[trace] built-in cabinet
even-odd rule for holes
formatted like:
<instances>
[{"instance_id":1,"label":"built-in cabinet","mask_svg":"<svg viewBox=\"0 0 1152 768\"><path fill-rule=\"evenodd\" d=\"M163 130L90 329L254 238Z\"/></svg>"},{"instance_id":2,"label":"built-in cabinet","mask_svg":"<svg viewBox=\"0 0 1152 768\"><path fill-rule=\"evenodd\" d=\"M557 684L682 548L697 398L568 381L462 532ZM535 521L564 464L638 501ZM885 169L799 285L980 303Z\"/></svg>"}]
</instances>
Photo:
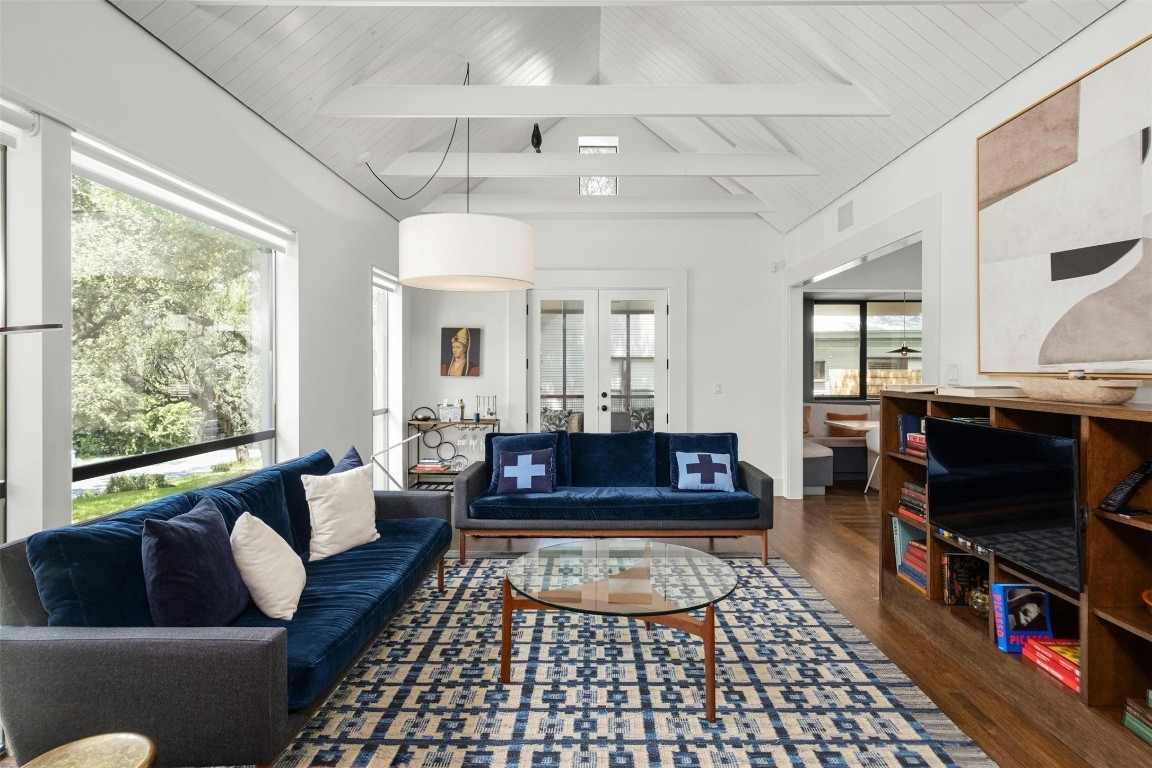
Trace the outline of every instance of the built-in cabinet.
<instances>
[{"instance_id":1,"label":"built-in cabinet","mask_svg":"<svg viewBox=\"0 0 1152 768\"><path fill-rule=\"evenodd\" d=\"M1023 703L1061 739L1103 739L1105 735L1089 725L1097 715L1118 723L1127 697L1143 699L1152 682L1152 612L1142 602L1141 593L1152 587L1152 515L1126 516L1099 511L1095 505L1141 461L1152 459L1152 405L1104 406L1010 398L982 399L886 392L881 396L881 461L879 583L881 603L939 623L940 631L961 638L951 645L961 663L970 663L1016 689ZM991 425L1078 439L1080 502L1089 511L1081 550L1084 555L1083 592L1075 594L989 552L977 553L932 527L930 487L925 522L921 526L897 514L904 482L926 485L927 461L899 452L898 415L903 414L949 418L988 418ZM997 653L992 615L982 619L965 606L944 605L941 556L948 551L976 554L987 562L990 582L1030 582L1048 592L1055 634L1059 637L1078 637L1081 644L1081 692L1077 694L1025 662L1017 654ZM927 545L927 585L924 591L898 576L892 519L921 529ZM1152 749L1122 729L1106 738L1123 740L1141 764L1152 764ZM1141 489L1130 505L1152 509L1152 482ZM1065 704L1070 699L1090 709L1091 718L1077 717Z\"/></svg>"}]
</instances>

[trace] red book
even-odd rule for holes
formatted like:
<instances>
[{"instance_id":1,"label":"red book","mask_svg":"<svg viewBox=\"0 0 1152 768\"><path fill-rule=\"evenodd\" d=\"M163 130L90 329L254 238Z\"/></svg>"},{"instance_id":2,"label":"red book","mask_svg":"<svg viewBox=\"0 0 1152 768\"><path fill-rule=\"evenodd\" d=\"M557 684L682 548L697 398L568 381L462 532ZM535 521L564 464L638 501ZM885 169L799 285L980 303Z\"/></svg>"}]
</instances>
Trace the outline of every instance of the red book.
<instances>
[{"instance_id":1,"label":"red book","mask_svg":"<svg viewBox=\"0 0 1152 768\"><path fill-rule=\"evenodd\" d=\"M1080 681L1078 677L1062 667L1053 664L1037 657L1035 651L1035 646L1030 647L1026 645L1022 650L1022 656L1033 662L1036 666L1056 679L1075 692L1079 693L1080 689Z\"/></svg>"},{"instance_id":2,"label":"red book","mask_svg":"<svg viewBox=\"0 0 1152 768\"><path fill-rule=\"evenodd\" d=\"M903 496L914 501L918 501L923 505L926 501L926 495L921 492L914 491L906 487L901 490L902 496Z\"/></svg>"},{"instance_id":3,"label":"red book","mask_svg":"<svg viewBox=\"0 0 1152 768\"><path fill-rule=\"evenodd\" d=\"M898 515L912 522L918 523L922 525L926 522L924 516L916 514L902 506L898 510Z\"/></svg>"},{"instance_id":4,"label":"red book","mask_svg":"<svg viewBox=\"0 0 1152 768\"><path fill-rule=\"evenodd\" d=\"M906 553L902 559L903 564L926 577L926 563L918 560Z\"/></svg>"},{"instance_id":5,"label":"red book","mask_svg":"<svg viewBox=\"0 0 1152 768\"><path fill-rule=\"evenodd\" d=\"M1031 645L1033 654L1038 661L1042 660L1052 665L1058 666L1079 678L1080 672L1079 660L1080 656L1080 645L1079 640L1031 637L1026 642L1026 646Z\"/></svg>"},{"instance_id":6,"label":"red book","mask_svg":"<svg viewBox=\"0 0 1152 768\"><path fill-rule=\"evenodd\" d=\"M918 445L922 446L926 445L926 436L922 433L909 433L907 436L907 444L912 445Z\"/></svg>"}]
</instances>

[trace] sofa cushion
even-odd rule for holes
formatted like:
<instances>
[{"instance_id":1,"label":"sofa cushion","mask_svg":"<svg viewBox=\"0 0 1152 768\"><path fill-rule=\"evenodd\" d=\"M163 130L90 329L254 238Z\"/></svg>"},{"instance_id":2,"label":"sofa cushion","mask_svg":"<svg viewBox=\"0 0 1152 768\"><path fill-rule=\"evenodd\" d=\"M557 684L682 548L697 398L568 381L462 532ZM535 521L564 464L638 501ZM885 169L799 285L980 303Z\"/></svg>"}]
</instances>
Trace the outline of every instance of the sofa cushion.
<instances>
[{"instance_id":1,"label":"sofa cushion","mask_svg":"<svg viewBox=\"0 0 1152 768\"><path fill-rule=\"evenodd\" d=\"M153 623L157 626L225 626L234 620L247 608L250 598L234 559L225 522L211 499L202 499L191 511L167 520L144 520L142 539L142 556L146 588Z\"/></svg>"},{"instance_id":2,"label":"sofa cushion","mask_svg":"<svg viewBox=\"0 0 1152 768\"><path fill-rule=\"evenodd\" d=\"M731 466L731 457L727 454L686 452L677 452L678 478L677 490L694 492L705 491L735 492Z\"/></svg>"},{"instance_id":3,"label":"sofa cushion","mask_svg":"<svg viewBox=\"0 0 1152 768\"><path fill-rule=\"evenodd\" d=\"M341 459L337 462L332 469L327 472L329 475L342 473L363 466L363 461L359 453L355 447L351 446Z\"/></svg>"},{"instance_id":4,"label":"sofa cushion","mask_svg":"<svg viewBox=\"0 0 1152 768\"><path fill-rule=\"evenodd\" d=\"M501 494L514 493L551 493L554 489L554 449L549 448L539 450L519 452L502 451L499 457L500 475L498 479L497 492Z\"/></svg>"},{"instance_id":5,"label":"sofa cushion","mask_svg":"<svg viewBox=\"0 0 1152 768\"><path fill-rule=\"evenodd\" d=\"M670 449L670 433L662 432L655 432L654 437L654 462L655 470L654 485L658 487L672 485L671 477L670 462L673 458Z\"/></svg>"},{"instance_id":6,"label":"sofa cushion","mask_svg":"<svg viewBox=\"0 0 1152 768\"><path fill-rule=\"evenodd\" d=\"M497 520L601 520L605 521L626 520L679 521L756 519L759 515L759 499L747 491L685 493L662 487L578 487L558 488L553 494L480 495L470 505L469 516L474 519Z\"/></svg>"},{"instance_id":7,"label":"sofa cushion","mask_svg":"<svg viewBox=\"0 0 1152 768\"><path fill-rule=\"evenodd\" d=\"M307 553L311 533L309 511L300 475L325 475L335 467L332 458L325 450L321 449L302 457L269 467L266 471L272 471L281 475L283 481L284 495L287 507L287 512L291 525L292 537L287 539L300 554Z\"/></svg>"},{"instance_id":8,"label":"sofa cushion","mask_svg":"<svg viewBox=\"0 0 1152 768\"><path fill-rule=\"evenodd\" d=\"M293 621L272 620L251 607L232 626L285 627L287 632L288 680L288 707L293 710L306 706L315 700L403 603L451 540L451 528L444 520L426 519L378 520L376 524L382 538L328 559L307 563L307 581Z\"/></svg>"},{"instance_id":9,"label":"sofa cushion","mask_svg":"<svg viewBox=\"0 0 1152 768\"><path fill-rule=\"evenodd\" d=\"M569 432L562 430L546 432L556 436L554 460L554 486L566 486L571 484L570 473L570 455ZM499 438L524 434L544 434L542 433L490 433L485 433L485 475L489 482L488 487L494 491L492 483L496 458L493 448L493 441Z\"/></svg>"},{"instance_id":10,"label":"sofa cushion","mask_svg":"<svg viewBox=\"0 0 1152 768\"><path fill-rule=\"evenodd\" d=\"M728 454L731 459L731 468L735 471L739 464L738 449L738 439L736 433L671 433L669 441L669 448L671 456L670 465L670 485L676 488L679 484L679 470L675 457L676 452ZM733 476L734 485L738 477Z\"/></svg>"},{"instance_id":11,"label":"sofa cushion","mask_svg":"<svg viewBox=\"0 0 1152 768\"><path fill-rule=\"evenodd\" d=\"M245 510L262 521L278 534L291 546L295 546L292 526L289 516L286 501L285 477L274 468L269 468L218 487L217 489L233 497L235 502L226 513L220 508L226 519L232 517L233 527L239 514L232 515L238 508L241 515ZM295 476L295 482L299 483L299 477Z\"/></svg>"},{"instance_id":12,"label":"sofa cushion","mask_svg":"<svg viewBox=\"0 0 1152 768\"><path fill-rule=\"evenodd\" d=\"M495 458L492 465L488 489L491 493L496 493L502 478L501 456L506 453L515 454L534 451L550 449L554 451L554 457L558 446L558 432L544 432L542 433L525 433L495 436L490 443L491 453ZM556 486L556 463L553 459L551 482Z\"/></svg>"},{"instance_id":13,"label":"sofa cushion","mask_svg":"<svg viewBox=\"0 0 1152 768\"><path fill-rule=\"evenodd\" d=\"M375 503L372 484L372 467L362 466L351 470L323 476L302 475L301 479L307 495L311 516L310 560L323 559L377 539L379 535L375 528Z\"/></svg>"},{"instance_id":14,"label":"sofa cushion","mask_svg":"<svg viewBox=\"0 0 1152 768\"><path fill-rule=\"evenodd\" d=\"M290 620L296 611L300 595L305 586L306 572L300 557L284 539L258 518L246 512L238 518L230 538L233 556L256 609L268 617Z\"/></svg>"},{"instance_id":15,"label":"sofa cushion","mask_svg":"<svg viewBox=\"0 0 1152 768\"><path fill-rule=\"evenodd\" d=\"M114 518L90 524L49 530L31 535L27 543L27 555L50 626L152 626L142 560L142 534L144 521L150 519L168 519L190 511L193 501L186 493L159 499L121 513Z\"/></svg>"},{"instance_id":16,"label":"sofa cushion","mask_svg":"<svg viewBox=\"0 0 1152 768\"><path fill-rule=\"evenodd\" d=\"M654 433L646 431L636 432L604 433L576 433L568 435L571 451L571 485L575 487L646 487L655 485L655 442Z\"/></svg>"}]
</instances>

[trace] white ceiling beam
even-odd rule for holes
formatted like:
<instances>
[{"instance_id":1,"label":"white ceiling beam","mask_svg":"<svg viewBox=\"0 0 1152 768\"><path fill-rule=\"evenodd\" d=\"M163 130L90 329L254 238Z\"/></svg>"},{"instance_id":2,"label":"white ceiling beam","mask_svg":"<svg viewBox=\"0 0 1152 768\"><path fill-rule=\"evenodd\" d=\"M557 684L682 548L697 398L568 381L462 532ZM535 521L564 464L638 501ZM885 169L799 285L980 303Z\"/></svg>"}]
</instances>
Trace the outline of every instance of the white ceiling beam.
<instances>
[{"instance_id":1,"label":"white ceiling beam","mask_svg":"<svg viewBox=\"0 0 1152 768\"><path fill-rule=\"evenodd\" d=\"M194 0L194 6L332 6L357 7L606 7L650 6L655 7L722 6L802 6L937 5L1019 5L1027 0Z\"/></svg>"},{"instance_id":2,"label":"white ceiling beam","mask_svg":"<svg viewBox=\"0 0 1152 768\"><path fill-rule=\"evenodd\" d=\"M697 196L591 195L527 195L471 194L468 209L473 213L522 215L537 214L693 214L772 213L775 209L754 195L744 194ZM466 207L465 194L444 194L422 209L427 213L464 212Z\"/></svg>"},{"instance_id":3,"label":"white ceiling beam","mask_svg":"<svg viewBox=\"0 0 1152 768\"><path fill-rule=\"evenodd\" d=\"M467 159L463 153L450 153L437 175L441 177L462 178L469 174L478 178L511 178L601 176L630 177L642 176L661 177L708 177L723 176L742 177L819 175L819 171L791 153L726 153L702 154L662 152L607 154L549 153L472 153ZM417 152L404 154L383 170L373 169L382 176L428 177L444 157L442 153Z\"/></svg>"},{"instance_id":4,"label":"white ceiling beam","mask_svg":"<svg viewBox=\"0 0 1152 768\"><path fill-rule=\"evenodd\" d=\"M450 85L356 85L334 95L316 113L322 116L394 118L511 117L531 118L592 116L671 117L722 116L771 117L888 116L888 108L854 85L564 85L536 86Z\"/></svg>"}]
</instances>

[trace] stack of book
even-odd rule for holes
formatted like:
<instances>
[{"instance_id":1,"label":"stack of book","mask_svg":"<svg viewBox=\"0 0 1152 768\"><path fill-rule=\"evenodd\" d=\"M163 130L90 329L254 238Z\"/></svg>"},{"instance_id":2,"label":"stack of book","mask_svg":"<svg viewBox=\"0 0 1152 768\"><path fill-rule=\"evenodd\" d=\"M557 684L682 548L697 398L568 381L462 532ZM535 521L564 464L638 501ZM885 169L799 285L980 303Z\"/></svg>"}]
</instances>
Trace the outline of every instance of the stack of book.
<instances>
[{"instance_id":1,"label":"stack of book","mask_svg":"<svg viewBox=\"0 0 1152 768\"><path fill-rule=\"evenodd\" d=\"M905 454L921 458L926 458L926 439L924 434L919 432L912 432L907 434L906 439Z\"/></svg>"},{"instance_id":2,"label":"stack of book","mask_svg":"<svg viewBox=\"0 0 1152 768\"><path fill-rule=\"evenodd\" d=\"M902 487L898 512L901 516L918 523L924 524L927 505L925 486L910 482L905 482Z\"/></svg>"},{"instance_id":3,"label":"stack of book","mask_svg":"<svg viewBox=\"0 0 1152 768\"><path fill-rule=\"evenodd\" d=\"M1034 637L1029 637L1023 646L1022 655L1031 660L1041 669L1077 693L1080 691L1080 643L1076 640Z\"/></svg>"},{"instance_id":4,"label":"stack of book","mask_svg":"<svg viewBox=\"0 0 1152 768\"><path fill-rule=\"evenodd\" d=\"M1152 744L1152 689L1148 689L1144 703L1134 698L1127 699L1122 723L1148 744Z\"/></svg>"},{"instance_id":5,"label":"stack of book","mask_svg":"<svg viewBox=\"0 0 1152 768\"><path fill-rule=\"evenodd\" d=\"M927 590L927 555L926 540L909 540L898 569L899 575L910 581L922 589Z\"/></svg>"},{"instance_id":6,"label":"stack of book","mask_svg":"<svg viewBox=\"0 0 1152 768\"><path fill-rule=\"evenodd\" d=\"M901 413L897 415L898 452L902 453L906 452L907 434L915 432L923 433L923 417L912 413Z\"/></svg>"},{"instance_id":7,"label":"stack of book","mask_svg":"<svg viewBox=\"0 0 1152 768\"><path fill-rule=\"evenodd\" d=\"M411 472L419 473L438 472L443 472L447 470L448 466L447 462L442 461L438 459L420 459L419 462L410 469Z\"/></svg>"}]
</instances>

